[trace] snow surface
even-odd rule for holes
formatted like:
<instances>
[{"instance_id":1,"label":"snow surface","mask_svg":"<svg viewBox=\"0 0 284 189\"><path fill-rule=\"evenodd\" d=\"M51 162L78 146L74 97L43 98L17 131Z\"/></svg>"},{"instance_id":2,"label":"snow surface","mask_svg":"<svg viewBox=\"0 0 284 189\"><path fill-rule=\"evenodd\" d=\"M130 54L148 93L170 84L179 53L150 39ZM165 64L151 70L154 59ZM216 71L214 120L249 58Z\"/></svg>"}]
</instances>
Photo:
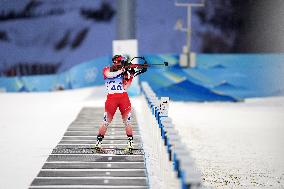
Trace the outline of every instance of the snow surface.
<instances>
[{"instance_id":1,"label":"snow surface","mask_svg":"<svg viewBox=\"0 0 284 189\"><path fill-rule=\"evenodd\" d=\"M76 117L83 106L103 106L103 100L104 94L100 88L95 89L86 89L49 93L0 93L0 168L0 188L10 188L12 189L27 188L33 179L38 173L46 159L53 149L61 139L68 126ZM94 100L90 100L94 92L98 97Z\"/></svg>"},{"instance_id":2,"label":"snow surface","mask_svg":"<svg viewBox=\"0 0 284 189\"><path fill-rule=\"evenodd\" d=\"M193 103L171 102L169 112L183 140L191 150L193 156L202 172L206 184L221 188L265 188L280 188L284 186L284 166L283 159L284 151L281 147L284 143L282 135L284 130L283 121L284 97L262 99L251 99L243 103ZM0 93L0 188L16 189L21 188L27 188L36 176L52 150L60 140L70 123L75 119L81 108L85 106L100 107L104 106L105 96L104 86L74 90L48 93ZM165 182L170 183L172 187L175 183L168 180L163 180L159 177L166 178L170 174L158 170L169 170L170 167L157 161L160 157L165 161L165 157L156 154L151 156L151 150L164 152L155 146L151 147L155 131L148 130L146 126L152 124L154 120L148 119L149 114L143 96L131 98L132 105L135 109L138 116L138 122L141 127L142 133L145 144L144 145L148 159L146 163L149 169L147 173L151 176L150 181L151 186L164 186Z\"/></svg>"},{"instance_id":3,"label":"snow surface","mask_svg":"<svg viewBox=\"0 0 284 189\"><path fill-rule=\"evenodd\" d=\"M204 183L217 188L284 188L284 140L283 136L284 132L284 98L281 97L250 99L243 103L190 103L170 102L169 114L173 119L174 124L182 137L182 141L187 144L193 156L196 160L197 166L202 170Z\"/></svg>"}]
</instances>

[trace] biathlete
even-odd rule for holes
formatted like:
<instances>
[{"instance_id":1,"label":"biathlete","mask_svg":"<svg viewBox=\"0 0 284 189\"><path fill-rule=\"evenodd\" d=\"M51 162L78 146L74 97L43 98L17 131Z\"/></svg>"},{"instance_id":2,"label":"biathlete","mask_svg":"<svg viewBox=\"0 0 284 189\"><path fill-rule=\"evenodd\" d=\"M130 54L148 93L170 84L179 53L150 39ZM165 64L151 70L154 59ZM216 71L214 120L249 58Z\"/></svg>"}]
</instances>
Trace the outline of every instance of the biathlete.
<instances>
[{"instance_id":1,"label":"biathlete","mask_svg":"<svg viewBox=\"0 0 284 189\"><path fill-rule=\"evenodd\" d=\"M103 121L98 131L97 137L97 141L95 147L96 150L101 150L101 145L109 124L110 124L117 109L119 108L125 127L125 131L128 138L128 143L127 150L133 150L133 131L131 123L131 103L128 96L126 89L130 86L133 79L133 74L127 74L122 66L122 62L127 60L126 56L119 55L115 55L112 59L113 66L108 66L103 69L103 76L105 81L105 85L108 93L107 98L105 102L105 109Z\"/></svg>"}]
</instances>

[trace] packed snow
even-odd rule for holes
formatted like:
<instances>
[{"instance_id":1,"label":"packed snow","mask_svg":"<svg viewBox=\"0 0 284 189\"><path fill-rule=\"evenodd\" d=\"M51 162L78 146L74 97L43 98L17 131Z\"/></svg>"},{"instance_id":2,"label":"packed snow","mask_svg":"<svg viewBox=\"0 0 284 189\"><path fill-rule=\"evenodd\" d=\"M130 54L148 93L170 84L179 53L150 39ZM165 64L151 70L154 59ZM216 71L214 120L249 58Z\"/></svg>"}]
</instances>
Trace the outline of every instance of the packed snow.
<instances>
[{"instance_id":1,"label":"packed snow","mask_svg":"<svg viewBox=\"0 0 284 189\"><path fill-rule=\"evenodd\" d=\"M283 115L284 111L284 97L275 97L270 98L249 99L242 103L189 103L171 102L169 110L169 114L173 119L177 129L182 137L183 143L185 141L203 174L204 184L218 188L284 188L284 140L283 136L284 130L284 119Z\"/></svg>"},{"instance_id":2,"label":"packed snow","mask_svg":"<svg viewBox=\"0 0 284 189\"><path fill-rule=\"evenodd\" d=\"M88 100L94 91L94 89L80 89L82 90L77 90L49 93L0 93L0 154L0 165L1 169L0 173L1 177L0 182L0 188L27 188L33 179L37 174L50 153L60 140L69 125L76 117L80 110L84 106L103 106L103 101L99 96L94 100ZM104 91L97 88L96 90ZM17 182L13 182L16 178Z\"/></svg>"},{"instance_id":3,"label":"packed snow","mask_svg":"<svg viewBox=\"0 0 284 189\"><path fill-rule=\"evenodd\" d=\"M169 114L184 141L188 146L198 166L202 172L204 183L217 188L283 188L284 165L283 158L284 152L283 148L284 140L282 136L284 129L283 123L284 97L275 97L273 98L251 99L241 103L196 103L170 102ZM12 189L27 188L36 176L52 150L60 140L70 123L75 119L81 108L86 106L97 107L104 107L105 91L104 86L57 92L41 93L0 93L0 188L8 188ZM165 174L159 173L157 167L162 166L157 160L165 156L149 154L156 149L151 149L152 136L151 129L152 120L146 121L149 114L143 96L131 98L132 105L135 109L138 116L138 123L141 127L144 146L147 151L146 157L153 160L148 165L148 173L151 186L164 186L166 180L158 178L167 178ZM170 185L175 186L176 182ZM149 126L148 132L146 126Z\"/></svg>"}]
</instances>

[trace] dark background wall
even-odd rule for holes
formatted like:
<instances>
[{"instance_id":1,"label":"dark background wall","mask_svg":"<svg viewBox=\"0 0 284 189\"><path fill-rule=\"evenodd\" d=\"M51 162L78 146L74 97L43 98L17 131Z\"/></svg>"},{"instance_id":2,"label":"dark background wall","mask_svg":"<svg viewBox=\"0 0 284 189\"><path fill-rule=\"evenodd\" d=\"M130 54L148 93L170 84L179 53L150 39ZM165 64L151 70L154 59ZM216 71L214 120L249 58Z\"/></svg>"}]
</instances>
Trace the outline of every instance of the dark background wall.
<instances>
[{"instance_id":1,"label":"dark background wall","mask_svg":"<svg viewBox=\"0 0 284 189\"><path fill-rule=\"evenodd\" d=\"M195 12L198 18L201 22L201 27L197 27L197 35L201 41L201 46L198 50L199 52L220 53L224 52L239 53L259 53L280 52L284 52L284 36L283 38L284 30L284 1L280 0L274 0L270 1L264 0L248 0L244 1L240 0L207 0L206 6L202 9L200 9Z\"/></svg>"}]
</instances>

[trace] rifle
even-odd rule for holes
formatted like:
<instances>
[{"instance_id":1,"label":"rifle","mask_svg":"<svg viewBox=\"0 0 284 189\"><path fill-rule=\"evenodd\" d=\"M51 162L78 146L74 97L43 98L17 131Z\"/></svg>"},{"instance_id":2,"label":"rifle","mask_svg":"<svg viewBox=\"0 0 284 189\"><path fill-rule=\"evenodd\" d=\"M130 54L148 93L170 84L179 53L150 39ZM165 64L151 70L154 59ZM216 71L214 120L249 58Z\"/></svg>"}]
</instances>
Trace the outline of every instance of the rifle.
<instances>
[{"instance_id":1,"label":"rifle","mask_svg":"<svg viewBox=\"0 0 284 189\"><path fill-rule=\"evenodd\" d=\"M121 65L115 65L111 66L111 69L109 70L113 71L111 72L119 70L123 68L125 69L124 75L128 75L128 73L132 75L135 77L145 72L146 72L148 67L159 66L168 66L168 62L166 62L159 64L149 64L145 58L146 57L133 57L129 62L127 61L123 61L122 60ZM131 62L135 59L138 59L143 61L143 63L141 64L134 64Z\"/></svg>"}]
</instances>

